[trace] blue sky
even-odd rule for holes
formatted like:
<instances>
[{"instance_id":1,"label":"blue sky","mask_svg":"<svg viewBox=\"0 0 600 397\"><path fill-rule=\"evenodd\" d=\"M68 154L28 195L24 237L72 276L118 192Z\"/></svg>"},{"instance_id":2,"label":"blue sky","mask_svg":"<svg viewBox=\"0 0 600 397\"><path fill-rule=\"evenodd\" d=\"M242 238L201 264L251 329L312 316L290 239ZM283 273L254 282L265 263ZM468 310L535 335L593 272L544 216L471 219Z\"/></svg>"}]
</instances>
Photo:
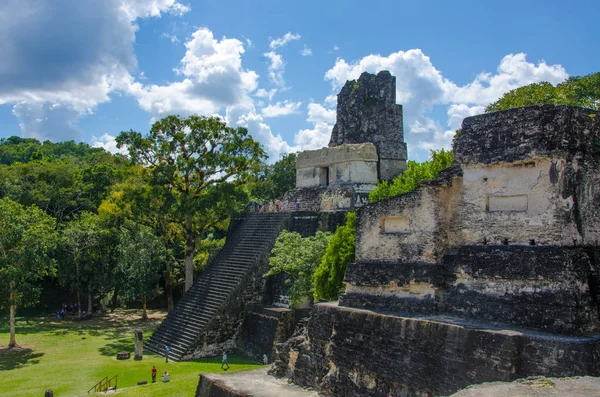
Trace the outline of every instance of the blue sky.
<instances>
[{"instance_id":1,"label":"blue sky","mask_svg":"<svg viewBox=\"0 0 600 397\"><path fill-rule=\"evenodd\" d=\"M73 0L3 0L0 9L0 132L0 137L18 135L56 141L74 139L116 151L114 138L120 131L132 129L146 133L153 121L169 114L222 115L230 125L247 127L274 160L282 153L326 146L335 118L335 96L346 80L356 78L364 71L390 70L397 78L397 99L404 107L404 129L411 159L426 160L430 148L448 147L453 133L464 117L481 113L485 106L508 90L537 81L559 82L570 76L594 73L600 63L594 29L596 4L591 1L420 1L256 0L252 1L120 0L89 1Z\"/></svg>"}]
</instances>

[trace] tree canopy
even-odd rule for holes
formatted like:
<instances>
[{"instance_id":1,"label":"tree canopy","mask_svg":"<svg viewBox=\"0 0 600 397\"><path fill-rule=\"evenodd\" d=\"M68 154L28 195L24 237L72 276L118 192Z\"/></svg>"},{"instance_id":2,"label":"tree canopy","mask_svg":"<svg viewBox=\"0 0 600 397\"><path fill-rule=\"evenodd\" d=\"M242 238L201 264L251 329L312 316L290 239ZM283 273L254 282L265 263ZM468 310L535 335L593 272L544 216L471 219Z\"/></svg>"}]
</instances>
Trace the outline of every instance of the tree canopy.
<instances>
[{"instance_id":1,"label":"tree canopy","mask_svg":"<svg viewBox=\"0 0 600 397\"><path fill-rule=\"evenodd\" d=\"M315 236L309 236L304 238L298 233L294 232L282 231L278 237L272 250L270 260L270 268L265 277L281 273L285 273L291 277L290 286L290 295L293 305L297 304L305 297L313 297L313 275L323 256L332 236L329 232L318 231Z\"/></svg>"},{"instance_id":2,"label":"tree canopy","mask_svg":"<svg viewBox=\"0 0 600 397\"><path fill-rule=\"evenodd\" d=\"M486 107L486 112L491 112L527 106L548 104L574 106L600 110L600 72L584 76L573 76L560 83L555 86L548 82L533 83L510 91L506 93L499 99Z\"/></svg>"},{"instance_id":3,"label":"tree canopy","mask_svg":"<svg viewBox=\"0 0 600 397\"><path fill-rule=\"evenodd\" d=\"M18 306L28 307L38 302L40 292L39 282L43 277L55 274L55 266L50 254L56 242L56 235L53 219L35 206L24 207L8 198L2 198L0 203L0 306L4 309L9 308L10 334L9 347L14 347L16 343L15 332L15 311Z\"/></svg>"},{"instance_id":4,"label":"tree canopy","mask_svg":"<svg viewBox=\"0 0 600 397\"><path fill-rule=\"evenodd\" d=\"M175 116L168 116L154 123L148 135L144 137L137 131L122 132L117 138L118 147L126 146L133 162L145 165L151 169L151 185L159 187L162 198L163 213L168 215L169 221L179 224L183 232L185 243L185 290L192 286L194 274L193 261L199 241L208 228L228 217L235 209L246 203L245 193L239 186L248 172L257 168L266 156L260 145L249 136L246 128L230 128L220 118L212 117L190 116L186 118Z\"/></svg>"}]
</instances>

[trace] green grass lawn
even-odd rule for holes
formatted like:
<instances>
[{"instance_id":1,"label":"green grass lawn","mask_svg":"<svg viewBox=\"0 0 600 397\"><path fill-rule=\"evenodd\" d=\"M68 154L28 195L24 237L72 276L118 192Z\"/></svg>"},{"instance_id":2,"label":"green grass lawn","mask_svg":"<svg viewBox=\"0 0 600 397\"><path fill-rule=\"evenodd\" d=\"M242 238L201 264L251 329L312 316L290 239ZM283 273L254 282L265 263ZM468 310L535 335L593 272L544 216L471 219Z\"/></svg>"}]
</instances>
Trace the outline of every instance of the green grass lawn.
<instances>
[{"instance_id":1,"label":"green grass lawn","mask_svg":"<svg viewBox=\"0 0 600 397\"><path fill-rule=\"evenodd\" d=\"M86 396L88 389L105 376L118 375L119 395L124 397L143 396L194 396L200 373L220 371L220 358L166 364L162 358L153 354L145 354L142 361L127 360L116 361L116 352L130 351L133 358L133 329L140 328L144 330L144 340L148 338L165 315L151 311L151 320L145 322L139 321L139 312L121 311L109 316L89 321L54 320L46 321L41 318L17 318L17 342L22 349L15 351L7 351L6 347L9 340L8 323L0 323L0 396L43 396L46 389L54 390L54 397L67 396ZM261 366L241 357L230 356L231 372L260 368ZM151 369L154 364L158 370L157 383L151 384ZM171 382L165 383L160 382L161 374L166 370L170 373ZM137 387L137 381L147 380L150 384Z\"/></svg>"}]
</instances>

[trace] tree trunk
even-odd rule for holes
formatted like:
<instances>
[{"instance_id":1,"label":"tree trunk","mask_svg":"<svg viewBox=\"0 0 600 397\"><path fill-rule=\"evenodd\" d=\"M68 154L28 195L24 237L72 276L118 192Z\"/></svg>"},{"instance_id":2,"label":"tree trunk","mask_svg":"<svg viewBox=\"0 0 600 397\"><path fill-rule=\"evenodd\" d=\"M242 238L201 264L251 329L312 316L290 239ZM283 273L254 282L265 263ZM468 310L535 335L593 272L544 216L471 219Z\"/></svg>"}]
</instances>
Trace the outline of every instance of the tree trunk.
<instances>
[{"instance_id":1,"label":"tree trunk","mask_svg":"<svg viewBox=\"0 0 600 397\"><path fill-rule=\"evenodd\" d=\"M75 262L76 266L76 273L77 293L77 298L78 314L78 318L81 319L81 301L79 281L79 264L76 258Z\"/></svg>"},{"instance_id":2,"label":"tree trunk","mask_svg":"<svg viewBox=\"0 0 600 397\"><path fill-rule=\"evenodd\" d=\"M92 294L88 287L88 299L87 314L91 314L92 312Z\"/></svg>"},{"instance_id":3,"label":"tree trunk","mask_svg":"<svg viewBox=\"0 0 600 397\"><path fill-rule=\"evenodd\" d=\"M77 290L77 298L78 314L78 318L81 319L82 312L81 311L81 298L80 289L78 285Z\"/></svg>"},{"instance_id":4,"label":"tree trunk","mask_svg":"<svg viewBox=\"0 0 600 397\"><path fill-rule=\"evenodd\" d=\"M173 292L172 279L170 267L169 265L167 269L165 272L165 286L167 298L167 308L168 312L172 311L174 307L173 296Z\"/></svg>"},{"instance_id":5,"label":"tree trunk","mask_svg":"<svg viewBox=\"0 0 600 397\"><path fill-rule=\"evenodd\" d=\"M113 313L116 308L118 299L119 290L119 286L118 283L115 287L111 301L111 313Z\"/></svg>"},{"instance_id":6,"label":"tree trunk","mask_svg":"<svg viewBox=\"0 0 600 397\"><path fill-rule=\"evenodd\" d=\"M193 261L195 249L195 237L192 228L192 220L190 216L186 220L186 235L185 258L185 290L186 292L192 287L193 283L194 270Z\"/></svg>"},{"instance_id":7,"label":"tree trunk","mask_svg":"<svg viewBox=\"0 0 600 397\"><path fill-rule=\"evenodd\" d=\"M146 296L142 296L141 299L143 306L143 311L142 320L148 320L147 309L147 300Z\"/></svg>"},{"instance_id":8,"label":"tree trunk","mask_svg":"<svg viewBox=\"0 0 600 397\"><path fill-rule=\"evenodd\" d=\"M15 282L10 280L9 285L9 294L10 316L9 314L10 340L8 347L9 349L17 346L16 342L15 321L15 294L14 290Z\"/></svg>"}]
</instances>

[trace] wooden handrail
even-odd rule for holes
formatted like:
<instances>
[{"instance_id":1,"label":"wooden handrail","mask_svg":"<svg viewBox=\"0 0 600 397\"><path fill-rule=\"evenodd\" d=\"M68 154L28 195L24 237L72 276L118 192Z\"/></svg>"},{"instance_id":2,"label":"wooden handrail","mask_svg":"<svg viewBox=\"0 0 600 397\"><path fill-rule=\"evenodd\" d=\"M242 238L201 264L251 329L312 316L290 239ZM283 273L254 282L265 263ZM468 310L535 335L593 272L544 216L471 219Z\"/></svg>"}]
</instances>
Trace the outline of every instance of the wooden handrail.
<instances>
[{"instance_id":1,"label":"wooden handrail","mask_svg":"<svg viewBox=\"0 0 600 397\"><path fill-rule=\"evenodd\" d=\"M108 380L108 376L105 377L98 382L86 392L89 394L93 389L94 391L95 392L106 392L110 387L111 389L112 382L114 379L114 390L117 390L118 375L116 375L109 379Z\"/></svg>"}]
</instances>

